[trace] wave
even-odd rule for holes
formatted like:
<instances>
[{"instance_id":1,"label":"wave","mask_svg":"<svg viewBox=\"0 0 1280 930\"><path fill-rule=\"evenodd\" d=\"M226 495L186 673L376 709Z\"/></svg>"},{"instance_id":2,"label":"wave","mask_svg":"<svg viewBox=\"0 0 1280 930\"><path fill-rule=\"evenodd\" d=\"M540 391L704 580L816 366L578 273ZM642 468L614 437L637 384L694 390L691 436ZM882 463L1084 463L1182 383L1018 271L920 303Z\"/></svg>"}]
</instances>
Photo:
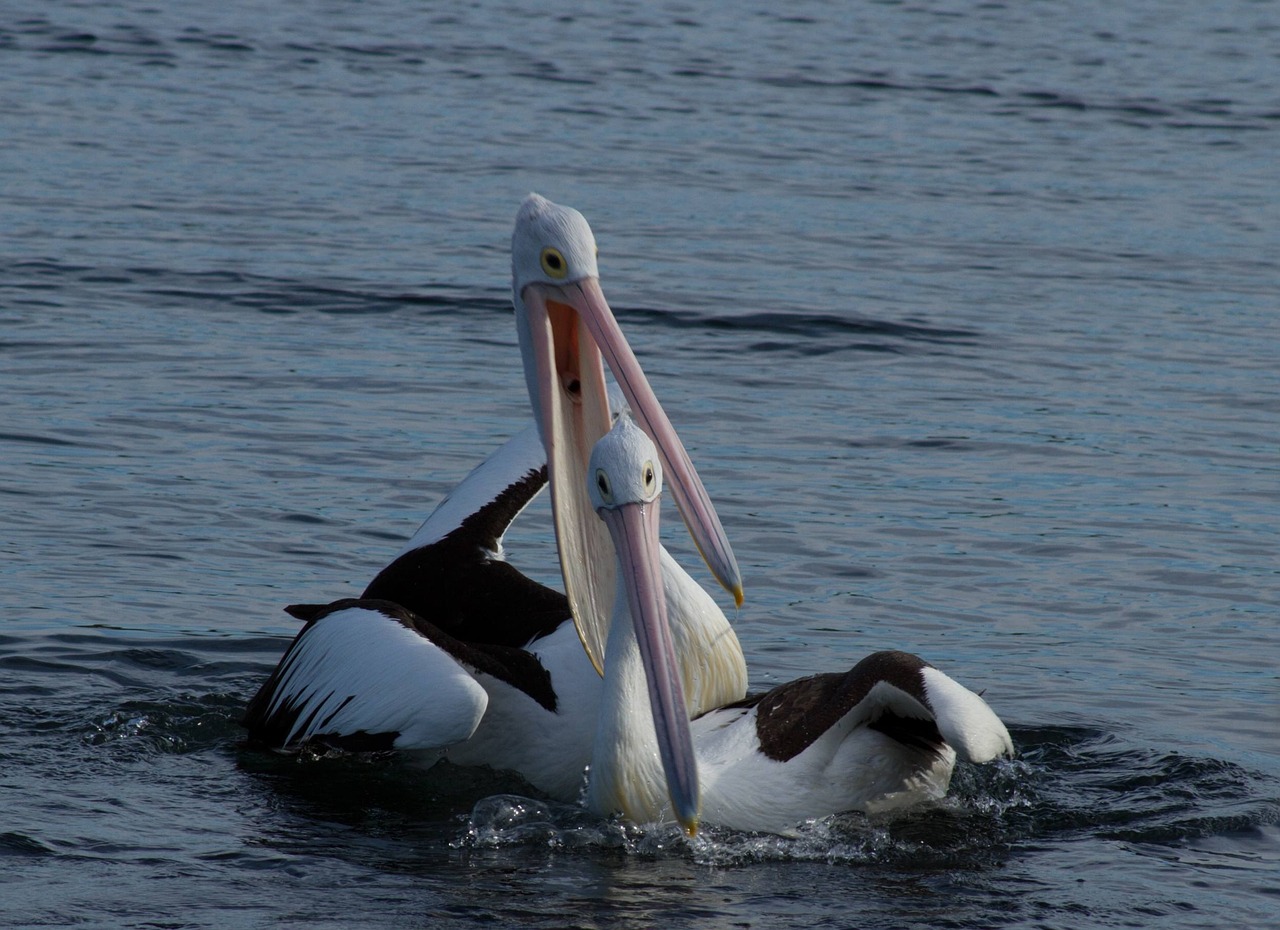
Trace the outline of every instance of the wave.
<instances>
[{"instance_id":1,"label":"wave","mask_svg":"<svg viewBox=\"0 0 1280 930\"><path fill-rule=\"evenodd\" d=\"M287 315L313 313L345 315L408 313L435 315L487 316L511 313L507 291L429 284L419 291L383 290L357 281L310 281L270 277L226 270L192 272L146 267L104 269L47 260L26 260L0 265L0 293L9 297L11 304L72 305L87 291L118 291L117 300L172 306L237 308L260 313ZM752 352L782 352L811 356L844 351L898 352L914 344L972 345L982 340L977 330L934 326L922 321L897 321L796 310L728 314L711 311L618 306L614 311L627 328L682 329L758 338L747 345Z\"/></svg>"}]
</instances>

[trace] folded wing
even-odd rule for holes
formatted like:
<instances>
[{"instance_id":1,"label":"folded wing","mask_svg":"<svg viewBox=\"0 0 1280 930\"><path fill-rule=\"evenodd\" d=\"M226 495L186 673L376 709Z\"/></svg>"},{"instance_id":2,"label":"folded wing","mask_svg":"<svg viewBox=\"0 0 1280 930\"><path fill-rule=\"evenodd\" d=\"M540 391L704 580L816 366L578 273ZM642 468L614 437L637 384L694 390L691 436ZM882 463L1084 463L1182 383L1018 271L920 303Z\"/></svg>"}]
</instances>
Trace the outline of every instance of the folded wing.
<instances>
[{"instance_id":1,"label":"folded wing","mask_svg":"<svg viewBox=\"0 0 1280 930\"><path fill-rule=\"evenodd\" d=\"M868 656L844 674L834 673L805 677L778 687L758 699L756 722L761 751L772 760L786 761L795 757L849 714L853 724L865 724L909 745L939 749L944 741L962 758L977 763L1013 753L1013 744L1006 728L983 699L912 653L885 650Z\"/></svg>"},{"instance_id":2,"label":"folded wing","mask_svg":"<svg viewBox=\"0 0 1280 930\"><path fill-rule=\"evenodd\" d=\"M484 715L489 699L469 668L426 635L403 608L389 602L349 601L317 608L248 707L242 722L254 739L280 749L317 741L351 750L406 749L441 749L469 738Z\"/></svg>"}]
</instances>

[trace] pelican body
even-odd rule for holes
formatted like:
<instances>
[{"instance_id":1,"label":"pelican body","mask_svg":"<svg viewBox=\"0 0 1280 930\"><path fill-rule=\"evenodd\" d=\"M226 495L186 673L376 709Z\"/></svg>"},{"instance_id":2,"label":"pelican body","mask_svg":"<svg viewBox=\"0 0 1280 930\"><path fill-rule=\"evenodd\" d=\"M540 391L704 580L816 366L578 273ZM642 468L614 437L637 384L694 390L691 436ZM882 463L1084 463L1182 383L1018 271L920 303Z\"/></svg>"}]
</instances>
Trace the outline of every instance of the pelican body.
<instances>
[{"instance_id":1,"label":"pelican body","mask_svg":"<svg viewBox=\"0 0 1280 930\"><path fill-rule=\"evenodd\" d=\"M982 699L918 657L904 652L877 652L844 673L800 678L761 695L697 713L688 725L678 706L681 683L671 645L664 600L656 592L660 579L656 548L662 474L656 450L646 435L624 416L596 445L589 463L588 484L593 503L615 542L618 574L632 581L616 599L606 647L604 691L593 749L588 790L588 806L601 815L619 812L639 823L679 820L688 830L700 820L735 829L786 833L805 820L848 810L875 812L943 796L957 757L979 763L1013 752L1007 729Z\"/></svg>"}]
</instances>

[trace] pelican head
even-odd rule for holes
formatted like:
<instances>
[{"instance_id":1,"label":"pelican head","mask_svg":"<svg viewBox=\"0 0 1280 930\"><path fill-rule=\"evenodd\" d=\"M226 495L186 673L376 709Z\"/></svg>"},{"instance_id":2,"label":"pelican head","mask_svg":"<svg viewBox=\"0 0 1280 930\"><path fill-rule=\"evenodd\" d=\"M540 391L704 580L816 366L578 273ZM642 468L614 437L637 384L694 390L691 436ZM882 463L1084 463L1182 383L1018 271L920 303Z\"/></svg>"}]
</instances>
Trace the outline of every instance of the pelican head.
<instances>
[{"instance_id":1,"label":"pelican head","mask_svg":"<svg viewBox=\"0 0 1280 930\"><path fill-rule=\"evenodd\" d=\"M644 747L639 734L649 729L628 716L627 696L639 683L615 680L633 672L626 653L636 647L647 684L656 740L672 811L691 836L697 831L699 794L696 765L684 695L667 614L659 556L659 523L663 468L653 441L624 414L610 432L596 443L589 460L587 484L591 504L607 528L614 544L620 587L616 598L606 651L606 706L602 712L603 728L597 738L609 743L593 755L591 780L605 782L603 806L621 808L630 818L642 821L658 817L661 799L646 795L645 787L651 786L640 773L617 770L644 766L653 753L642 748L633 756L614 743L625 742Z\"/></svg>"},{"instance_id":2,"label":"pelican head","mask_svg":"<svg viewBox=\"0 0 1280 930\"><path fill-rule=\"evenodd\" d=\"M736 561L714 508L684 448L619 327L600 287L595 239L582 214L531 193L518 212L512 239L512 288L527 385L547 457L558 546L567 595L579 633L594 666L603 673L603 651L614 587L609 535L591 513L585 497L587 463L593 444L608 432L612 423L603 370L606 361L639 424L655 443L675 501L701 554L718 580L742 604L742 584Z\"/></svg>"}]
</instances>

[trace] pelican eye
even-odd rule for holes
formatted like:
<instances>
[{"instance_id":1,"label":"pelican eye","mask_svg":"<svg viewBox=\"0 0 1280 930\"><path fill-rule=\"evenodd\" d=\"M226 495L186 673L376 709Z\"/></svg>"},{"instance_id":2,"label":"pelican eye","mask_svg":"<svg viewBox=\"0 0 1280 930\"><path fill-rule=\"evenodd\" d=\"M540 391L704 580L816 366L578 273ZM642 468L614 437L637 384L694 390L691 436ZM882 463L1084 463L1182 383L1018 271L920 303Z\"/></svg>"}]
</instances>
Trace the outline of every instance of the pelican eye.
<instances>
[{"instance_id":1,"label":"pelican eye","mask_svg":"<svg viewBox=\"0 0 1280 930\"><path fill-rule=\"evenodd\" d=\"M542 270L551 277L557 279L564 278L568 272L568 265L562 253L554 247L547 247L542 250L540 258Z\"/></svg>"},{"instance_id":2,"label":"pelican eye","mask_svg":"<svg viewBox=\"0 0 1280 930\"><path fill-rule=\"evenodd\" d=\"M652 492L656 483L654 467L651 462L645 462L643 469L643 481L646 491Z\"/></svg>"},{"instance_id":3,"label":"pelican eye","mask_svg":"<svg viewBox=\"0 0 1280 930\"><path fill-rule=\"evenodd\" d=\"M597 487L602 498L605 502L609 502L611 499L610 483L606 472L602 469L597 469L596 476L596 481Z\"/></svg>"}]
</instances>

